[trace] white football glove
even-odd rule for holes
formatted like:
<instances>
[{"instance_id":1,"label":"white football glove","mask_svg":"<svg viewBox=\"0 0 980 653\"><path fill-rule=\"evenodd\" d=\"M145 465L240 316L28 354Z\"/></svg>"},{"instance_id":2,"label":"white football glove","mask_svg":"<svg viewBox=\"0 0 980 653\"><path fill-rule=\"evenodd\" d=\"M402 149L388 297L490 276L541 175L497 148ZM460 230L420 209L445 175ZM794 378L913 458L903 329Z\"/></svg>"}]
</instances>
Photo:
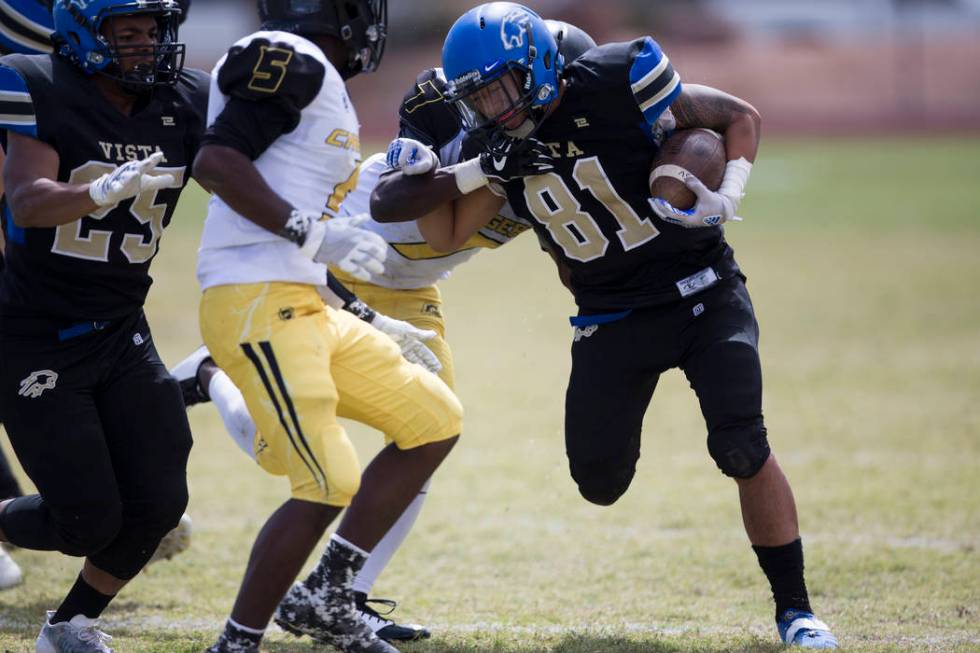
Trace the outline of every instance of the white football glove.
<instances>
[{"instance_id":1,"label":"white football glove","mask_svg":"<svg viewBox=\"0 0 980 653\"><path fill-rule=\"evenodd\" d=\"M130 161L103 175L89 184L89 194L92 200L100 207L113 206L124 200L137 196L143 191L152 191L171 186L176 182L174 176L169 174L152 175L154 170L164 157L163 152L156 152L145 159L136 161Z\"/></svg>"},{"instance_id":2,"label":"white football glove","mask_svg":"<svg viewBox=\"0 0 980 653\"><path fill-rule=\"evenodd\" d=\"M386 162L389 168L400 169L405 175L419 175L427 173L439 166L439 160L436 154L429 148L419 141L409 138L396 138L388 145Z\"/></svg>"},{"instance_id":3,"label":"white football glove","mask_svg":"<svg viewBox=\"0 0 980 653\"><path fill-rule=\"evenodd\" d=\"M431 372L438 373L442 368L437 356L423 343L438 336L435 331L419 329L407 322L391 318L380 313L376 313L375 317L370 322L375 328L391 337L400 348L405 359L413 363L419 364Z\"/></svg>"},{"instance_id":4,"label":"white football glove","mask_svg":"<svg viewBox=\"0 0 980 653\"><path fill-rule=\"evenodd\" d=\"M695 206L688 210L681 210L674 207L668 202L661 198L650 198L649 202L657 216L667 222L687 228L698 228L718 226L729 221L738 221L742 219L734 215L737 208L737 200L727 195L709 190L696 176L681 168L679 170L685 184L698 197Z\"/></svg>"},{"instance_id":5,"label":"white football glove","mask_svg":"<svg viewBox=\"0 0 980 653\"><path fill-rule=\"evenodd\" d=\"M388 247L386 241L375 233L359 226L366 220L362 215L349 219L338 219L320 220L320 214L294 209L283 231L293 240L300 241L294 234L305 233L300 250L305 255L319 262L334 265L357 279L368 282L384 273Z\"/></svg>"}]
</instances>

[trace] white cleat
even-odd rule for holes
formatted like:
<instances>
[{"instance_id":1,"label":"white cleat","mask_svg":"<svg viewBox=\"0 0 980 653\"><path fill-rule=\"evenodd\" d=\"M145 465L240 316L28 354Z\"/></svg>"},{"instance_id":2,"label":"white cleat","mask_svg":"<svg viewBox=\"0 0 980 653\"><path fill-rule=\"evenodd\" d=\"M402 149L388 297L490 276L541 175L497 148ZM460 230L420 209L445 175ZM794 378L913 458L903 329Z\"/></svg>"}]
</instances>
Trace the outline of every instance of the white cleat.
<instances>
[{"instance_id":1,"label":"white cleat","mask_svg":"<svg viewBox=\"0 0 980 653\"><path fill-rule=\"evenodd\" d=\"M185 551L190 547L192 530L192 519L185 513L181 518L177 526L164 536L147 565L164 560L169 560L175 556Z\"/></svg>"},{"instance_id":2,"label":"white cleat","mask_svg":"<svg viewBox=\"0 0 980 653\"><path fill-rule=\"evenodd\" d=\"M54 615L54 611L48 611L47 620L36 640L36 653L113 653L107 644L113 638L98 629L99 621L95 619L90 619L80 614L75 616L69 621L51 625L50 620Z\"/></svg>"},{"instance_id":3,"label":"white cleat","mask_svg":"<svg viewBox=\"0 0 980 653\"><path fill-rule=\"evenodd\" d=\"M21 569L9 554L0 545L0 590L8 589L19 585L23 580L23 575Z\"/></svg>"}]
</instances>

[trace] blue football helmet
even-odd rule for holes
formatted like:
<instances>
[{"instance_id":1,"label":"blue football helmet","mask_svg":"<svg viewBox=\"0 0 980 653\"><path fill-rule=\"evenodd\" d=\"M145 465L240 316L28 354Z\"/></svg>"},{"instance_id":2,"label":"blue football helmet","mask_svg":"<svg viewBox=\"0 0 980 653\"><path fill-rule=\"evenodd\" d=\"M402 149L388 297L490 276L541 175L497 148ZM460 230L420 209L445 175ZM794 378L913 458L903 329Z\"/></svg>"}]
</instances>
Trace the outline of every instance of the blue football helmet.
<instances>
[{"instance_id":1,"label":"blue football helmet","mask_svg":"<svg viewBox=\"0 0 980 653\"><path fill-rule=\"evenodd\" d=\"M534 133L543 119L545 110L558 97L564 60L558 49L558 45L547 24L537 13L519 4L508 2L491 2L476 7L459 18L449 31L443 47L443 66L448 82L449 100L457 104L469 129L504 130L508 135L525 138Z\"/></svg>"},{"instance_id":2,"label":"blue football helmet","mask_svg":"<svg viewBox=\"0 0 980 653\"><path fill-rule=\"evenodd\" d=\"M135 90L175 84L183 68L186 46L178 41L178 27L182 12L181 5L175 0L56 0L53 9L55 31L52 35L56 51L89 75L98 73L117 80L129 89ZM152 45L117 45L115 37L107 38L101 31L107 20L117 17L149 14L156 19L158 30L157 42ZM148 60L126 70L125 61L128 57Z\"/></svg>"}]
</instances>

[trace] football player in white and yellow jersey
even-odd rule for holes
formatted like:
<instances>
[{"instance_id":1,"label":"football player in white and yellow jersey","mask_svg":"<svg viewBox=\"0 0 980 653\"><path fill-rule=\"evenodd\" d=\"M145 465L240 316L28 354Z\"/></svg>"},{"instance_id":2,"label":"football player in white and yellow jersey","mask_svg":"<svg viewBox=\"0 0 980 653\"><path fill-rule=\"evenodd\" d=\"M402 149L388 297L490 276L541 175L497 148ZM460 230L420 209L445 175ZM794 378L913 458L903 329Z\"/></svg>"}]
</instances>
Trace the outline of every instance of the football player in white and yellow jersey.
<instances>
[{"instance_id":1,"label":"football player in white and yellow jersey","mask_svg":"<svg viewBox=\"0 0 980 653\"><path fill-rule=\"evenodd\" d=\"M267 472L288 477L293 495L267 520L254 545L242 585L223 634L210 652L256 651L272 612L281 627L328 643L345 653L391 653L395 649L377 637L356 615L350 582L377 543L410 503L453 446L461 428L461 407L450 389L434 375L402 358L398 345L362 320L324 305L320 296L329 262L357 278L380 272L386 246L382 238L339 221L320 219L323 205L334 212L357 180L359 157L358 121L343 80L377 66L384 48L386 0L261 0L259 6L264 29L236 43L214 69L208 132L195 164L196 176L213 194L202 239L198 273L204 291L200 312L202 336L211 356L240 390L260 435L253 444L256 460ZM388 434L392 441L362 473L355 452L336 416L341 403L353 417ZM350 506L315 570L302 582L289 586L334 517Z\"/></svg>"},{"instance_id":2,"label":"football player in white and yellow jersey","mask_svg":"<svg viewBox=\"0 0 980 653\"><path fill-rule=\"evenodd\" d=\"M425 152L435 152L441 165L450 165L460 160L464 133L461 119L444 99L445 80L440 68L423 70L407 93L399 109L400 133L389 154L374 155L361 164L356 186L348 193L332 221L375 233L385 240L389 248L382 273L371 275L370 281L363 281L334 266L333 273L344 285L330 284L350 307L369 305L382 319L402 326L406 321L419 329L402 349L407 358L433 368L450 387L454 387L454 361L446 337L438 282L450 276L452 270L482 250L500 247L531 227L504 205L499 216L463 242L453 242L452 234L428 231L424 236L416 222L383 224L363 218L380 175L392 166L428 165ZM250 457L256 459L257 427L240 392L224 372L215 366L203 347L173 370L182 381L188 405L212 399L232 439ZM429 636L429 630L414 624L398 624L370 608L368 595L375 582L409 532L421 510L428 483L373 550L353 583L357 608L363 620L384 640L414 640ZM558 21L547 21L568 61L596 45L592 38L580 28ZM421 337L439 360L436 366L417 350L429 354L419 341ZM342 400L337 414L348 416ZM420 149L412 153L413 142Z\"/></svg>"}]
</instances>

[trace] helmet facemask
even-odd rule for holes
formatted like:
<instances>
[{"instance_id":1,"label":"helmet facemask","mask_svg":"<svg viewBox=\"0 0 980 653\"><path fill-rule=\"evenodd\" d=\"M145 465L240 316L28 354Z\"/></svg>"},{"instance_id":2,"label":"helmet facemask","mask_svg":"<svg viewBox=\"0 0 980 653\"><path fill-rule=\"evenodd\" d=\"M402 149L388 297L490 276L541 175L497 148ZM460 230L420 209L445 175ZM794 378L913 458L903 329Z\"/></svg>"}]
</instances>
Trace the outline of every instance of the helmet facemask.
<instances>
[{"instance_id":1,"label":"helmet facemask","mask_svg":"<svg viewBox=\"0 0 980 653\"><path fill-rule=\"evenodd\" d=\"M67 9L79 26L90 34L94 41L82 60L78 48L81 44L77 33L69 33L67 39L75 42L69 44L60 36L55 40L59 49L88 73L97 73L119 82L124 89L135 94L143 93L156 87L176 84L183 68L186 46L178 41L178 28L181 11L175 0L143 0L138 3L123 3L108 6L92 18L88 18L72 3L67 4ZM156 35L153 41L129 45L125 43L118 24L119 19L135 16L150 16L156 23Z\"/></svg>"}]
</instances>

